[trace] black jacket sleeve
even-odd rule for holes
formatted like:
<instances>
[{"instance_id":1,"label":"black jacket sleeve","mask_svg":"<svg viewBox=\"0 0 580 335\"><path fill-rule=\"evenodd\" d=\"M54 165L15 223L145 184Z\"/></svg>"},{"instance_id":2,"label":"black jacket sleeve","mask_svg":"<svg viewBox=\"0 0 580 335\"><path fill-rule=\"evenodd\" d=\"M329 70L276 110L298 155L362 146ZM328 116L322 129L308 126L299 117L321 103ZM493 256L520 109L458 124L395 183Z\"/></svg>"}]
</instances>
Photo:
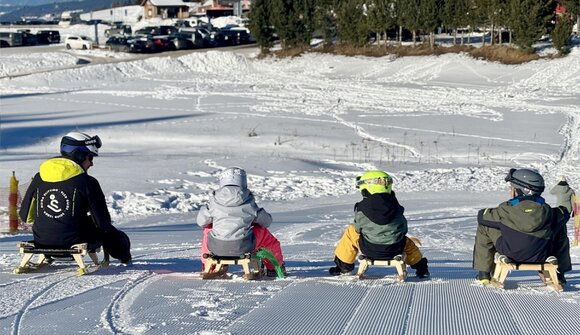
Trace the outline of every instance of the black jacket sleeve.
<instances>
[{"instance_id":1,"label":"black jacket sleeve","mask_svg":"<svg viewBox=\"0 0 580 335\"><path fill-rule=\"evenodd\" d=\"M87 191L86 189L89 205L89 209L94 221L98 227L104 234L116 229L111 225L111 218L107 208L104 194L97 180L93 176L88 176Z\"/></svg>"},{"instance_id":2,"label":"black jacket sleeve","mask_svg":"<svg viewBox=\"0 0 580 335\"><path fill-rule=\"evenodd\" d=\"M559 207L552 208L553 216L554 220L552 222L552 228L556 230L558 230L562 225L566 225L570 218L570 214L565 206L557 206Z\"/></svg>"},{"instance_id":3,"label":"black jacket sleeve","mask_svg":"<svg viewBox=\"0 0 580 335\"><path fill-rule=\"evenodd\" d=\"M20 207L19 214L21 221L26 222L31 210L35 209L30 207L33 206L37 200L36 198L36 191L38 187L37 185L39 177L39 174L36 174L32 180L23 198L22 199Z\"/></svg>"}]
</instances>

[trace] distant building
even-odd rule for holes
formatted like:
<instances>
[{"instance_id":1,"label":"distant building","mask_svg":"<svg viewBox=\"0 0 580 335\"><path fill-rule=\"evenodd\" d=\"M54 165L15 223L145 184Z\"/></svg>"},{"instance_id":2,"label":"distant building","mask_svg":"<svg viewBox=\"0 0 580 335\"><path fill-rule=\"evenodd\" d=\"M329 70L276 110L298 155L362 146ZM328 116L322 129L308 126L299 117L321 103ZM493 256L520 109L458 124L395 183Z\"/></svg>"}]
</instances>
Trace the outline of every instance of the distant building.
<instances>
[{"instance_id":1,"label":"distant building","mask_svg":"<svg viewBox=\"0 0 580 335\"><path fill-rule=\"evenodd\" d=\"M196 2L186 2L182 0L143 0L140 5L143 6L144 13L143 18L148 19L159 17L164 19L169 18L185 18L189 17L190 7L197 6Z\"/></svg>"},{"instance_id":2,"label":"distant building","mask_svg":"<svg viewBox=\"0 0 580 335\"><path fill-rule=\"evenodd\" d=\"M199 12L211 17L231 16L232 15L237 16L241 16L250 9L251 1L249 0L207 0L202 3L198 10Z\"/></svg>"}]
</instances>

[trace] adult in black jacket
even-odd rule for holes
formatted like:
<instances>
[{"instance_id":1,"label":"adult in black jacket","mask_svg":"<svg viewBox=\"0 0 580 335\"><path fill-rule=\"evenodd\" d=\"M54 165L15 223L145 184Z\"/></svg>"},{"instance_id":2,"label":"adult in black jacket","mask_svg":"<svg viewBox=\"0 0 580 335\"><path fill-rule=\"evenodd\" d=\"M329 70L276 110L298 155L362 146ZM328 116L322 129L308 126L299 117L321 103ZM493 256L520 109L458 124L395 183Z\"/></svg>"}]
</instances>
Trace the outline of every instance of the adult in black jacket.
<instances>
[{"instance_id":1,"label":"adult in black jacket","mask_svg":"<svg viewBox=\"0 0 580 335\"><path fill-rule=\"evenodd\" d=\"M86 172L93 164L93 158L98 156L98 150L101 146L101 142L98 136L90 136L84 133L72 132L62 138L60 151L62 156L49 159L41 164L39 171L34 177L22 201L20 212L21 219L33 224L34 243L39 247L54 248L67 248L74 244L81 243L89 243L89 249L95 249L102 245L105 250L113 257L119 259L122 263L127 264L131 263L130 244L128 236L114 227L111 223L111 218L107 208L103 192L97 180Z\"/></svg>"},{"instance_id":2,"label":"adult in black jacket","mask_svg":"<svg viewBox=\"0 0 580 335\"><path fill-rule=\"evenodd\" d=\"M561 284L566 284L564 273L571 270L571 264L566 224L570 217L568 209L561 204L554 208L550 207L541 196L545 187L543 177L535 171L528 169L511 169L505 180L510 183L510 200L502 203L497 208L488 208L480 210L478 214L478 225L474 249L473 268L479 271L477 279L484 283L489 281L494 262L494 255L496 251L517 262L526 263L544 263L549 256L555 256L559 261L558 277Z\"/></svg>"}]
</instances>

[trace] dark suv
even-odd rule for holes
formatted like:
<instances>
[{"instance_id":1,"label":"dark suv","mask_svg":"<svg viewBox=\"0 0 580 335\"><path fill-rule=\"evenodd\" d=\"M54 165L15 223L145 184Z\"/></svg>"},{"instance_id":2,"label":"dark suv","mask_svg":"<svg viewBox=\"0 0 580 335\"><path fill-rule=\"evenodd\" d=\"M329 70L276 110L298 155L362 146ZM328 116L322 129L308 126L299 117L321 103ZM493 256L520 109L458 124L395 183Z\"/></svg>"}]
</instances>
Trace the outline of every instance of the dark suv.
<instances>
[{"instance_id":1,"label":"dark suv","mask_svg":"<svg viewBox=\"0 0 580 335\"><path fill-rule=\"evenodd\" d=\"M38 44L43 44L60 43L60 39L61 39L59 31L53 30L39 30L36 35Z\"/></svg>"},{"instance_id":2,"label":"dark suv","mask_svg":"<svg viewBox=\"0 0 580 335\"><path fill-rule=\"evenodd\" d=\"M178 28L174 26L148 26L135 31L135 35L170 35L175 33L178 32Z\"/></svg>"},{"instance_id":3,"label":"dark suv","mask_svg":"<svg viewBox=\"0 0 580 335\"><path fill-rule=\"evenodd\" d=\"M115 35L131 35L132 31L132 29L130 25L122 24L118 24L104 31L106 37L109 37Z\"/></svg>"}]
</instances>

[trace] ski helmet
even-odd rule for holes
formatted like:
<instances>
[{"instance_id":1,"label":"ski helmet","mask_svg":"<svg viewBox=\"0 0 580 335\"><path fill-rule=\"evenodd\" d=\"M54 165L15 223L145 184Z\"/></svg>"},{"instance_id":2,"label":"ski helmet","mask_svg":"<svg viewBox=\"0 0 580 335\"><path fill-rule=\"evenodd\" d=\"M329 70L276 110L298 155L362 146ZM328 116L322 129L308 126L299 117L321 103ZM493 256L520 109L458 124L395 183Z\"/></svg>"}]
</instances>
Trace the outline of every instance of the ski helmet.
<instances>
[{"instance_id":1,"label":"ski helmet","mask_svg":"<svg viewBox=\"0 0 580 335\"><path fill-rule=\"evenodd\" d=\"M520 190L523 194L528 195L538 195L542 193L545 188L544 179L537 171L529 169L517 169L513 168L507 173L509 174L505 177L505 181L510 183L516 190Z\"/></svg>"},{"instance_id":2,"label":"ski helmet","mask_svg":"<svg viewBox=\"0 0 580 335\"><path fill-rule=\"evenodd\" d=\"M101 147L102 143L98 136L89 136L88 134L80 132L70 132L61 139L60 150L62 156L73 158L78 163L84 161L88 155L98 156L98 149Z\"/></svg>"},{"instance_id":3,"label":"ski helmet","mask_svg":"<svg viewBox=\"0 0 580 335\"><path fill-rule=\"evenodd\" d=\"M231 167L222 171L219 175L219 184L220 188L229 185L233 186L237 186L243 189L247 189L247 175L244 169L237 167Z\"/></svg>"},{"instance_id":4,"label":"ski helmet","mask_svg":"<svg viewBox=\"0 0 580 335\"><path fill-rule=\"evenodd\" d=\"M383 171L379 170L372 170L364 173L363 175L356 178L357 186L361 191L367 190L370 194L383 193L391 193L392 187L392 179L389 174Z\"/></svg>"}]
</instances>

